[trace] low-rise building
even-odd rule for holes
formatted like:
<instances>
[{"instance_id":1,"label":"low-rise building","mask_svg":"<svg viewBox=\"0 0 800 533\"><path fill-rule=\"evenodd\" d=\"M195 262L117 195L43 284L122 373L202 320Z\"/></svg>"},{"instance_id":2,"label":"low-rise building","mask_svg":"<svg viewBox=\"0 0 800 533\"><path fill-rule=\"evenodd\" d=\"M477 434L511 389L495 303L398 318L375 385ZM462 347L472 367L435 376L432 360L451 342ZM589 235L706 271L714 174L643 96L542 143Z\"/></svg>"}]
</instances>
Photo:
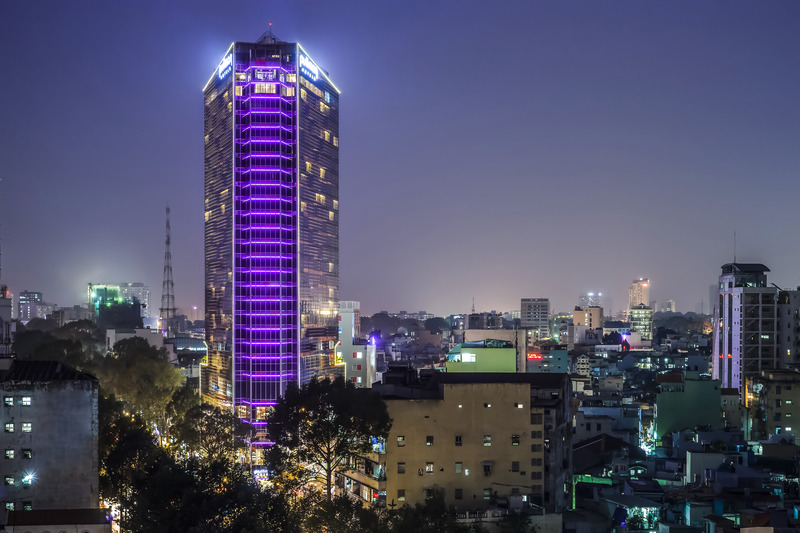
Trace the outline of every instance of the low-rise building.
<instances>
[{"instance_id":1,"label":"low-rise building","mask_svg":"<svg viewBox=\"0 0 800 533\"><path fill-rule=\"evenodd\" d=\"M385 446L360 464L357 472L351 472L340 479L339 486L370 501L374 498L384 498L387 505L420 504L438 492L444 497L445 504L460 511L484 509L503 499L518 495L550 512L559 512L567 507L564 485L570 480L572 435L570 401L570 380L567 374L489 373L449 373L432 372L417 379L411 371L384 374L384 383L374 386L385 399L393 425Z\"/></svg>"}]
</instances>

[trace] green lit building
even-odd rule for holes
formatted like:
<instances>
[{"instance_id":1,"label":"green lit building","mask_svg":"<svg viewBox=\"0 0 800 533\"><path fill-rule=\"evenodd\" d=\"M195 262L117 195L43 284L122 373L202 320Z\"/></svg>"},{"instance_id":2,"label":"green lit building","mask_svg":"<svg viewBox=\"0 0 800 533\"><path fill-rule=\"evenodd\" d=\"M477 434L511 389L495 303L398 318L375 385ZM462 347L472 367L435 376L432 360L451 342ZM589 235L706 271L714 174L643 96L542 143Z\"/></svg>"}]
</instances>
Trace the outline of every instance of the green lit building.
<instances>
[{"instance_id":1,"label":"green lit building","mask_svg":"<svg viewBox=\"0 0 800 533\"><path fill-rule=\"evenodd\" d=\"M455 346L447 355L446 372L483 372L487 373L508 372L516 372L516 361L517 357L516 350L511 342L491 339L478 341L466 342Z\"/></svg>"}]
</instances>

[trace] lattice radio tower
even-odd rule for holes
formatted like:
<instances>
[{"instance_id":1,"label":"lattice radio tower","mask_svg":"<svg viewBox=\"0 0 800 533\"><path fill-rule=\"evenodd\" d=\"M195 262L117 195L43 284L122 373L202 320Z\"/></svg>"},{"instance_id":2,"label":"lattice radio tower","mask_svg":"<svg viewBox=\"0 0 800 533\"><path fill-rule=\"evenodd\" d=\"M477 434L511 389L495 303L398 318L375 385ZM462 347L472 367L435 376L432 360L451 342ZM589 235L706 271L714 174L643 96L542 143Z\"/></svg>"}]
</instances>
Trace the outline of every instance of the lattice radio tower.
<instances>
[{"instance_id":1,"label":"lattice radio tower","mask_svg":"<svg viewBox=\"0 0 800 533\"><path fill-rule=\"evenodd\" d=\"M160 312L162 332L165 337L174 335L176 311L174 293L174 288L170 244L170 209L167 205L166 210L166 233L162 293Z\"/></svg>"}]
</instances>

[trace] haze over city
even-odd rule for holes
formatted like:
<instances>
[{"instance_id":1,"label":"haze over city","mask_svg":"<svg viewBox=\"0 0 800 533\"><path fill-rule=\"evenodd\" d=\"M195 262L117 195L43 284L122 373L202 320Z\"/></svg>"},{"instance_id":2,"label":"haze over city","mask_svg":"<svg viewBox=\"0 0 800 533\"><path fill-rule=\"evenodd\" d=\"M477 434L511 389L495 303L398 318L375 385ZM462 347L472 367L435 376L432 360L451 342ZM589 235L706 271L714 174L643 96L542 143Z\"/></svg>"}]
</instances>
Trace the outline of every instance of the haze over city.
<instances>
[{"instance_id":1,"label":"haze over city","mask_svg":"<svg viewBox=\"0 0 800 533\"><path fill-rule=\"evenodd\" d=\"M231 7L205 1L186 3L6 2L0 9L0 37L6 81L0 89L2 103L2 280L14 291L43 290L46 299L64 306L83 302L89 281L143 281L152 288L154 303L160 296L164 248L164 207L172 208L172 251L177 306L203 305L203 87L231 40L256 40L270 21L277 37L302 43L341 89L341 300L360 300L364 311L425 309L438 315L477 309L517 310L520 297L549 296L555 310L569 309L584 291L601 291L621 309L632 278L650 277L654 300L675 299L679 311L694 311L718 277L720 265L734 259L733 231L737 232L737 260L767 264L771 281L790 289L800 284L797 250L785 240L800 221L796 207L800 107L797 102L800 4L789 2L516 2L503 4L331 2L240 2Z\"/></svg>"}]
</instances>

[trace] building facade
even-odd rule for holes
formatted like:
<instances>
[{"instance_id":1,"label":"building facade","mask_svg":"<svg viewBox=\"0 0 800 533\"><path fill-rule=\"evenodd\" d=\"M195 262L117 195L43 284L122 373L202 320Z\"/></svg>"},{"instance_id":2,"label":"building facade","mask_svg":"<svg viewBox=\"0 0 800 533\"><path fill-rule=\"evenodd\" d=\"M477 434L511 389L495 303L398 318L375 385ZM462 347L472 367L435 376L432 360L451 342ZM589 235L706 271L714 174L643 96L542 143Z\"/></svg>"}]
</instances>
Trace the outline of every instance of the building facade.
<instances>
[{"instance_id":1,"label":"building facade","mask_svg":"<svg viewBox=\"0 0 800 533\"><path fill-rule=\"evenodd\" d=\"M542 339L549 338L550 334L550 325L549 321L550 309L550 303L549 298L521 298L520 323L520 327L529 330L536 330L536 339Z\"/></svg>"},{"instance_id":2,"label":"building facade","mask_svg":"<svg viewBox=\"0 0 800 533\"><path fill-rule=\"evenodd\" d=\"M360 338L360 303L356 301L346 301L340 302L339 323L339 341L336 347L336 365L343 368L345 380L352 382L356 387L370 388L377 379L376 346L375 341Z\"/></svg>"},{"instance_id":3,"label":"building facade","mask_svg":"<svg viewBox=\"0 0 800 533\"><path fill-rule=\"evenodd\" d=\"M229 406L254 429L250 443L257 448L266 444L264 422L267 410L282 395L289 383L299 383L304 367L306 379L329 368L337 338L339 207L338 185L339 151L339 92L325 71L296 43L281 42L267 34L256 43L232 42L204 89L205 115L205 300L208 365L203 370L203 399L217 405Z\"/></svg>"},{"instance_id":4,"label":"building facade","mask_svg":"<svg viewBox=\"0 0 800 533\"><path fill-rule=\"evenodd\" d=\"M767 279L768 268L762 264L731 263L723 265L718 287L719 294L715 303L711 368L713 377L720 380L724 388L737 388L745 405L750 405L746 393L748 382L765 370L776 370L797 364L800 347L800 290L782 290L775 286L768 286Z\"/></svg>"},{"instance_id":5,"label":"building facade","mask_svg":"<svg viewBox=\"0 0 800 533\"><path fill-rule=\"evenodd\" d=\"M651 307L644 305L637 305L629 308L630 320L630 331L633 332L639 333L641 341L652 341L653 318L654 312Z\"/></svg>"},{"instance_id":6,"label":"building facade","mask_svg":"<svg viewBox=\"0 0 800 533\"><path fill-rule=\"evenodd\" d=\"M576 307L573 312L573 325L587 326L590 329L599 329L604 327L604 317L603 308L598 306L590 306L584 308Z\"/></svg>"},{"instance_id":7,"label":"building facade","mask_svg":"<svg viewBox=\"0 0 800 533\"><path fill-rule=\"evenodd\" d=\"M98 383L95 378L53 361L14 361L0 358L0 387L3 397L4 430L0 435L0 446L4 454L3 470L4 483L0 488L0 497L7 510L84 509L97 509L99 504L98 445Z\"/></svg>"},{"instance_id":8,"label":"building facade","mask_svg":"<svg viewBox=\"0 0 800 533\"><path fill-rule=\"evenodd\" d=\"M629 290L628 309L641 305L650 306L650 283L648 278L641 278L633 281Z\"/></svg>"},{"instance_id":9,"label":"building facade","mask_svg":"<svg viewBox=\"0 0 800 533\"><path fill-rule=\"evenodd\" d=\"M377 388L385 399L393 425L382 453L367 459L373 465L385 465L385 476L380 469L360 469L343 476L340 487L369 501L383 496L388 506L421 503L438 492L444 497L445 505L460 511L485 509L510 496L525 496L529 502L550 512L560 512L567 507L565 484L571 479L572 417L570 406L571 386L568 374L478 373L436 373L428 380L414 383L398 382L387 376Z\"/></svg>"}]
</instances>

